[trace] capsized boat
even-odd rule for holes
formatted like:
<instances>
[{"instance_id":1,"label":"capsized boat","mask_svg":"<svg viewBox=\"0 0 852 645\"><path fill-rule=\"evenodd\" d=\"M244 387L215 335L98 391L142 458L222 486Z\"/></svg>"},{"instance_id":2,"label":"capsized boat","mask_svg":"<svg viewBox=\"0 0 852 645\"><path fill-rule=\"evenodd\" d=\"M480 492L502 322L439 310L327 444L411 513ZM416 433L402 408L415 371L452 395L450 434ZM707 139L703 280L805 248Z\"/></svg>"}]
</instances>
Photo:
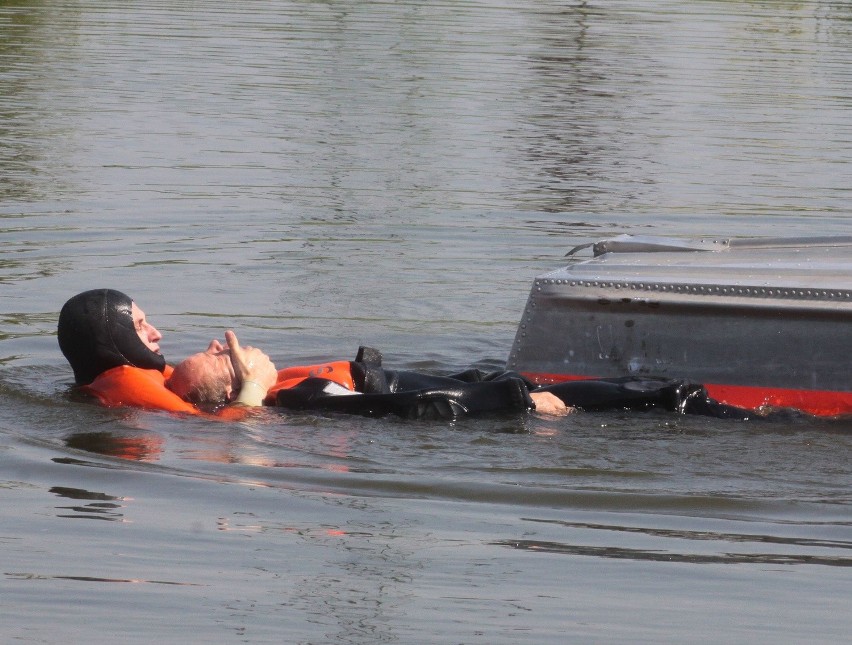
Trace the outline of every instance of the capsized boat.
<instances>
[{"instance_id":1,"label":"capsized boat","mask_svg":"<svg viewBox=\"0 0 852 645\"><path fill-rule=\"evenodd\" d=\"M852 415L852 237L689 239L623 235L573 249L571 264L535 278L506 367L540 384L570 380L634 375L686 379L704 384L711 396L722 402L754 410L782 407L822 416ZM594 257L578 261L589 246Z\"/></svg>"}]
</instances>

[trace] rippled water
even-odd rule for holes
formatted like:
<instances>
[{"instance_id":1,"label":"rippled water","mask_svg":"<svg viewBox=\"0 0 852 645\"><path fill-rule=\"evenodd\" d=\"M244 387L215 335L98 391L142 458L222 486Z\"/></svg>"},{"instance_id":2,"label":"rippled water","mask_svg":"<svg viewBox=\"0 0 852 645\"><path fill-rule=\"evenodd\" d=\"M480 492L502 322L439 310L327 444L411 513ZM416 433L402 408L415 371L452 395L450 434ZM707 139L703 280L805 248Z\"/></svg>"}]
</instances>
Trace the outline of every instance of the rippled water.
<instances>
[{"instance_id":1,"label":"rippled water","mask_svg":"<svg viewBox=\"0 0 852 645\"><path fill-rule=\"evenodd\" d=\"M82 289L109 285L130 293L164 334L163 350L173 363L232 326L281 365L352 356L360 343L382 348L388 365L439 372L504 364L533 276L561 265L570 247L618 233L700 236L848 234L852 6L837 2L609 1L605 2L121 2L0 0L0 493L5 514L0 534L0 634L17 642L173 642L426 643L659 642L840 643L847 639L852 537L849 422L804 420L746 424L663 414L581 414L566 418L465 419L450 425L269 412L252 422L230 424L90 406L68 399L70 372L55 344L56 316L66 298Z\"/></svg>"}]
</instances>

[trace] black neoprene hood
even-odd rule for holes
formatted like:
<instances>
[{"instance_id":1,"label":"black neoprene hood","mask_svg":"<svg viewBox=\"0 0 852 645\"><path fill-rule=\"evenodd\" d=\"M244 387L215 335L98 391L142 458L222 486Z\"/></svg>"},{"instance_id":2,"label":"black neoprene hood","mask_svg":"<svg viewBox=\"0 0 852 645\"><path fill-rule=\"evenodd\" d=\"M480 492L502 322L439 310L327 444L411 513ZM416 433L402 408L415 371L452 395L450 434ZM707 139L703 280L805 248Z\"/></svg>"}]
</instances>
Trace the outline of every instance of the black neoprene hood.
<instances>
[{"instance_id":1,"label":"black neoprene hood","mask_svg":"<svg viewBox=\"0 0 852 645\"><path fill-rule=\"evenodd\" d=\"M81 385L91 383L98 375L111 368L123 365L163 371L166 363L163 356L150 350L139 337L135 328L132 315L132 299L122 292L110 289L97 289L80 293L66 302L60 313L58 324L58 340L61 351L72 366L77 384Z\"/></svg>"}]
</instances>

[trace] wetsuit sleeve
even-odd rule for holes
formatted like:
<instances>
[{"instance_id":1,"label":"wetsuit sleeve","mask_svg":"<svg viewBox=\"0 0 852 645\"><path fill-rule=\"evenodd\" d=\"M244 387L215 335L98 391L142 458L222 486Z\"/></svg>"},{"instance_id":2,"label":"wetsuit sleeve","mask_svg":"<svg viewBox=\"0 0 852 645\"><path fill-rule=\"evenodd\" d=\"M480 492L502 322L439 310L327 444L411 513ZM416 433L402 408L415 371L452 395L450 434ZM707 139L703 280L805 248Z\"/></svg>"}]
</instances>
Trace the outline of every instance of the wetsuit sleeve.
<instances>
[{"instance_id":1,"label":"wetsuit sleeve","mask_svg":"<svg viewBox=\"0 0 852 645\"><path fill-rule=\"evenodd\" d=\"M595 411L621 409L628 410L644 410L652 408L659 408L684 414L695 414L720 418L746 419L754 415L750 411L719 403L710 398L702 385L687 381L631 377L603 379L572 381L541 387L532 391L545 391L553 393L567 405L588 411Z\"/></svg>"}]
</instances>

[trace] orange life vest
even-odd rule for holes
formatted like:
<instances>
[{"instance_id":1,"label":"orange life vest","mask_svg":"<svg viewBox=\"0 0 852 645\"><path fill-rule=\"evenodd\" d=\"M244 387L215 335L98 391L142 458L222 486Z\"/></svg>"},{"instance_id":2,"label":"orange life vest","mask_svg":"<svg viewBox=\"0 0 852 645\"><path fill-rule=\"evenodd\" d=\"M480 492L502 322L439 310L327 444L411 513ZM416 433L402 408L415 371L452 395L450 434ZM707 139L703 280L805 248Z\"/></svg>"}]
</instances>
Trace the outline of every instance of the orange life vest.
<instances>
[{"instance_id":1,"label":"orange life vest","mask_svg":"<svg viewBox=\"0 0 852 645\"><path fill-rule=\"evenodd\" d=\"M119 407L123 406L195 414L202 414L193 404L185 401L168 389L164 384L174 369L167 365L163 373L153 369L144 369L128 366L118 366L100 374L91 384L81 387L81 391L96 397L106 407ZM315 365L290 367L278 371L277 383L267 392L266 402L274 403L276 394L279 390L291 388L309 377L318 377L331 380L354 392L355 386L349 361L339 361ZM244 411L238 408L224 408L217 415L226 418L238 418L244 415Z\"/></svg>"},{"instance_id":2,"label":"orange life vest","mask_svg":"<svg viewBox=\"0 0 852 645\"><path fill-rule=\"evenodd\" d=\"M316 377L333 381L351 391L356 391L350 361L336 361L314 365L289 367L279 370L276 384L267 392L265 403L274 404L277 392L283 389L289 389L296 386L307 378Z\"/></svg>"},{"instance_id":3,"label":"orange life vest","mask_svg":"<svg viewBox=\"0 0 852 645\"><path fill-rule=\"evenodd\" d=\"M106 407L116 407L125 406L194 414L201 413L194 405L183 400L165 387L165 382L174 369L167 365L164 372L154 369L145 369L124 365L107 370L98 376L91 384L81 387L81 391L94 396Z\"/></svg>"}]
</instances>

